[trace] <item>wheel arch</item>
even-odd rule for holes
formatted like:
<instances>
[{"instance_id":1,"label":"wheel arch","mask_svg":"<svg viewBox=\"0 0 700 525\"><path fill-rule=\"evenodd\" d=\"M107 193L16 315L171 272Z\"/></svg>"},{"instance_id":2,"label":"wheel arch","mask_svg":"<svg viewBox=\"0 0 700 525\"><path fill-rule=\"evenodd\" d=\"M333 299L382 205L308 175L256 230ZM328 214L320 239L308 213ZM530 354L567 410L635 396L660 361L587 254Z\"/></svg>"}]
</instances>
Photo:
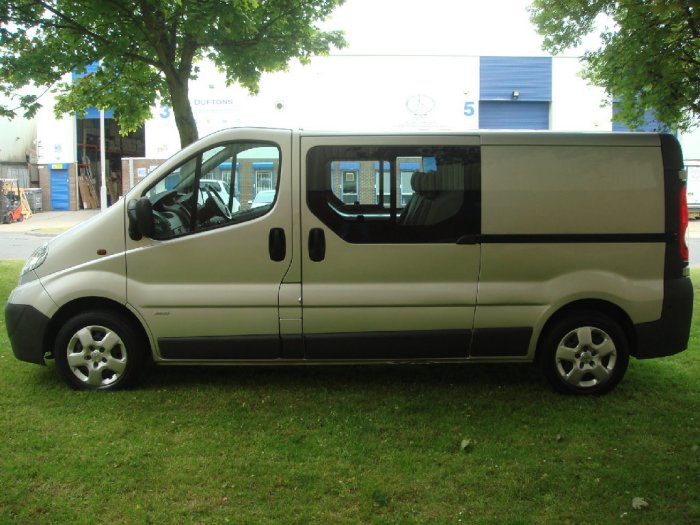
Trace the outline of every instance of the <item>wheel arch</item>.
<instances>
[{"instance_id":1,"label":"wheel arch","mask_svg":"<svg viewBox=\"0 0 700 525\"><path fill-rule=\"evenodd\" d=\"M542 343L550 329L554 325L561 319L571 315L576 312L596 312L604 314L619 324L625 335L631 355L635 355L636 343L636 337L633 322L627 313L619 306L609 301L598 299L585 299L569 303L561 307L552 314L545 323L538 336L536 347L535 361L539 361L542 349Z\"/></svg>"},{"instance_id":2,"label":"wheel arch","mask_svg":"<svg viewBox=\"0 0 700 525\"><path fill-rule=\"evenodd\" d=\"M78 314L92 310L95 311L112 312L124 317L138 333L141 338L148 357L152 359L153 354L150 339L143 325L134 313L123 305L113 300L102 297L84 297L69 302L60 307L59 309L52 317L46 331L43 344L46 355L53 357L53 352L57 334L63 324L71 318Z\"/></svg>"}]
</instances>

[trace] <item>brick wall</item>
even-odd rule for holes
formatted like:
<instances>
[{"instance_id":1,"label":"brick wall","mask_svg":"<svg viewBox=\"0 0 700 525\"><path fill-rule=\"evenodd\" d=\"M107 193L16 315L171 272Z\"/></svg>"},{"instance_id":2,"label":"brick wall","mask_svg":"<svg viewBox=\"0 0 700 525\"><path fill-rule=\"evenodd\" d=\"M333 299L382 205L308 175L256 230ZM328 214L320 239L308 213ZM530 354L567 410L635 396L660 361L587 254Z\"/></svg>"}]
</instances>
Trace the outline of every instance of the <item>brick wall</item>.
<instances>
[{"instance_id":1,"label":"brick wall","mask_svg":"<svg viewBox=\"0 0 700 525\"><path fill-rule=\"evenodd\" d=\"M127 158L122 158L121 163L121 169L122 195L126 194L131 188L130 182L131 178L130 171L130 165L133 164L133 178L134 184L138 183L142 178L156 167L163 163L165 159L128 158Z\"/></svg>"}]
</instances>

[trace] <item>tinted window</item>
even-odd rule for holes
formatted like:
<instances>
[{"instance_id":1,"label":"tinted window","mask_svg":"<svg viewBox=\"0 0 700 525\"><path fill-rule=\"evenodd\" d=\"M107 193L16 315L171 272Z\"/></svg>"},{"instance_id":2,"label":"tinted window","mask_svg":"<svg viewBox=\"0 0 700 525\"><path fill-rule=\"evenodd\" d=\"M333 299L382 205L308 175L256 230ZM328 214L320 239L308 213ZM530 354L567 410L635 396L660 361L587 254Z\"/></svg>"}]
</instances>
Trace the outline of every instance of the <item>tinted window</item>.
<instances>
[{"instance_id":1,"label":"tinted window","mask_svg":"<svg viewBox=\"0 0 700 525\"><path fill-rule=\"evenodd\" d=\"M346 241L353 243L385 243L454 242L464 235L479 232L480 153L478 147L456 146L346 147L320 146L310 149L307 158L307 199L310 210L325 224Z\"/></svg>"}]
</instances>

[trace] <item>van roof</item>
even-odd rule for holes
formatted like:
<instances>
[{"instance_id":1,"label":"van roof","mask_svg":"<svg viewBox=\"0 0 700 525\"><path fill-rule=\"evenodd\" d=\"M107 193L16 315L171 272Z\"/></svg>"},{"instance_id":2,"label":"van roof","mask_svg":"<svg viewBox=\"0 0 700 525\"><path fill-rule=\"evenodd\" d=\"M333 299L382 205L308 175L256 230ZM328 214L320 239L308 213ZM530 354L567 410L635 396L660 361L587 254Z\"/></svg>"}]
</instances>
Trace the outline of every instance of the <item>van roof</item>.
<instances>
[{"instance_id":1,"label":"van roof","mask_svg":"<svg viewBox=\"0 0 700 525\"><path fill-rule=\"evenodd\" d=\"M277 131L291 133L301 137L429 137L469 137L473 139L478 138L481 145L554 145L627 146L660 146L660 133L636 132L581 132L490 130L441 131L409 130L394 131L380 130L365 130L339 131L274 128L244 127L218 131L214 135L235 129L241 133L248 129L252 132L264 130L273 132Z\"/></svg>"}]
</instances>

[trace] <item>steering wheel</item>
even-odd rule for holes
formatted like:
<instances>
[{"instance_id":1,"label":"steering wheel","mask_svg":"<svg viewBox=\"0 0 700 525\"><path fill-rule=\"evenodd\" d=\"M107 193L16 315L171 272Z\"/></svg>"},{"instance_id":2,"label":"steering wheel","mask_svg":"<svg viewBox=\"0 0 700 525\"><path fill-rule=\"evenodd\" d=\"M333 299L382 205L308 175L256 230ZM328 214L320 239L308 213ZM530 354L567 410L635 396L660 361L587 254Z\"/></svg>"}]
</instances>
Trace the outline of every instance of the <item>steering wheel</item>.
<instances>
[{"instance_id":1,"label":"steering wheel","mask_svg":"<svg viewBox=\"0 0 700 525\"><path fill-rule=\"evenodd\" d=\"M220 195L209 187L205 185L205 189L208 194L210 199L214 202L218 210L222 216L228 220L232 219L232 214L224 202Z\"/></svg>"}]
</instances>

